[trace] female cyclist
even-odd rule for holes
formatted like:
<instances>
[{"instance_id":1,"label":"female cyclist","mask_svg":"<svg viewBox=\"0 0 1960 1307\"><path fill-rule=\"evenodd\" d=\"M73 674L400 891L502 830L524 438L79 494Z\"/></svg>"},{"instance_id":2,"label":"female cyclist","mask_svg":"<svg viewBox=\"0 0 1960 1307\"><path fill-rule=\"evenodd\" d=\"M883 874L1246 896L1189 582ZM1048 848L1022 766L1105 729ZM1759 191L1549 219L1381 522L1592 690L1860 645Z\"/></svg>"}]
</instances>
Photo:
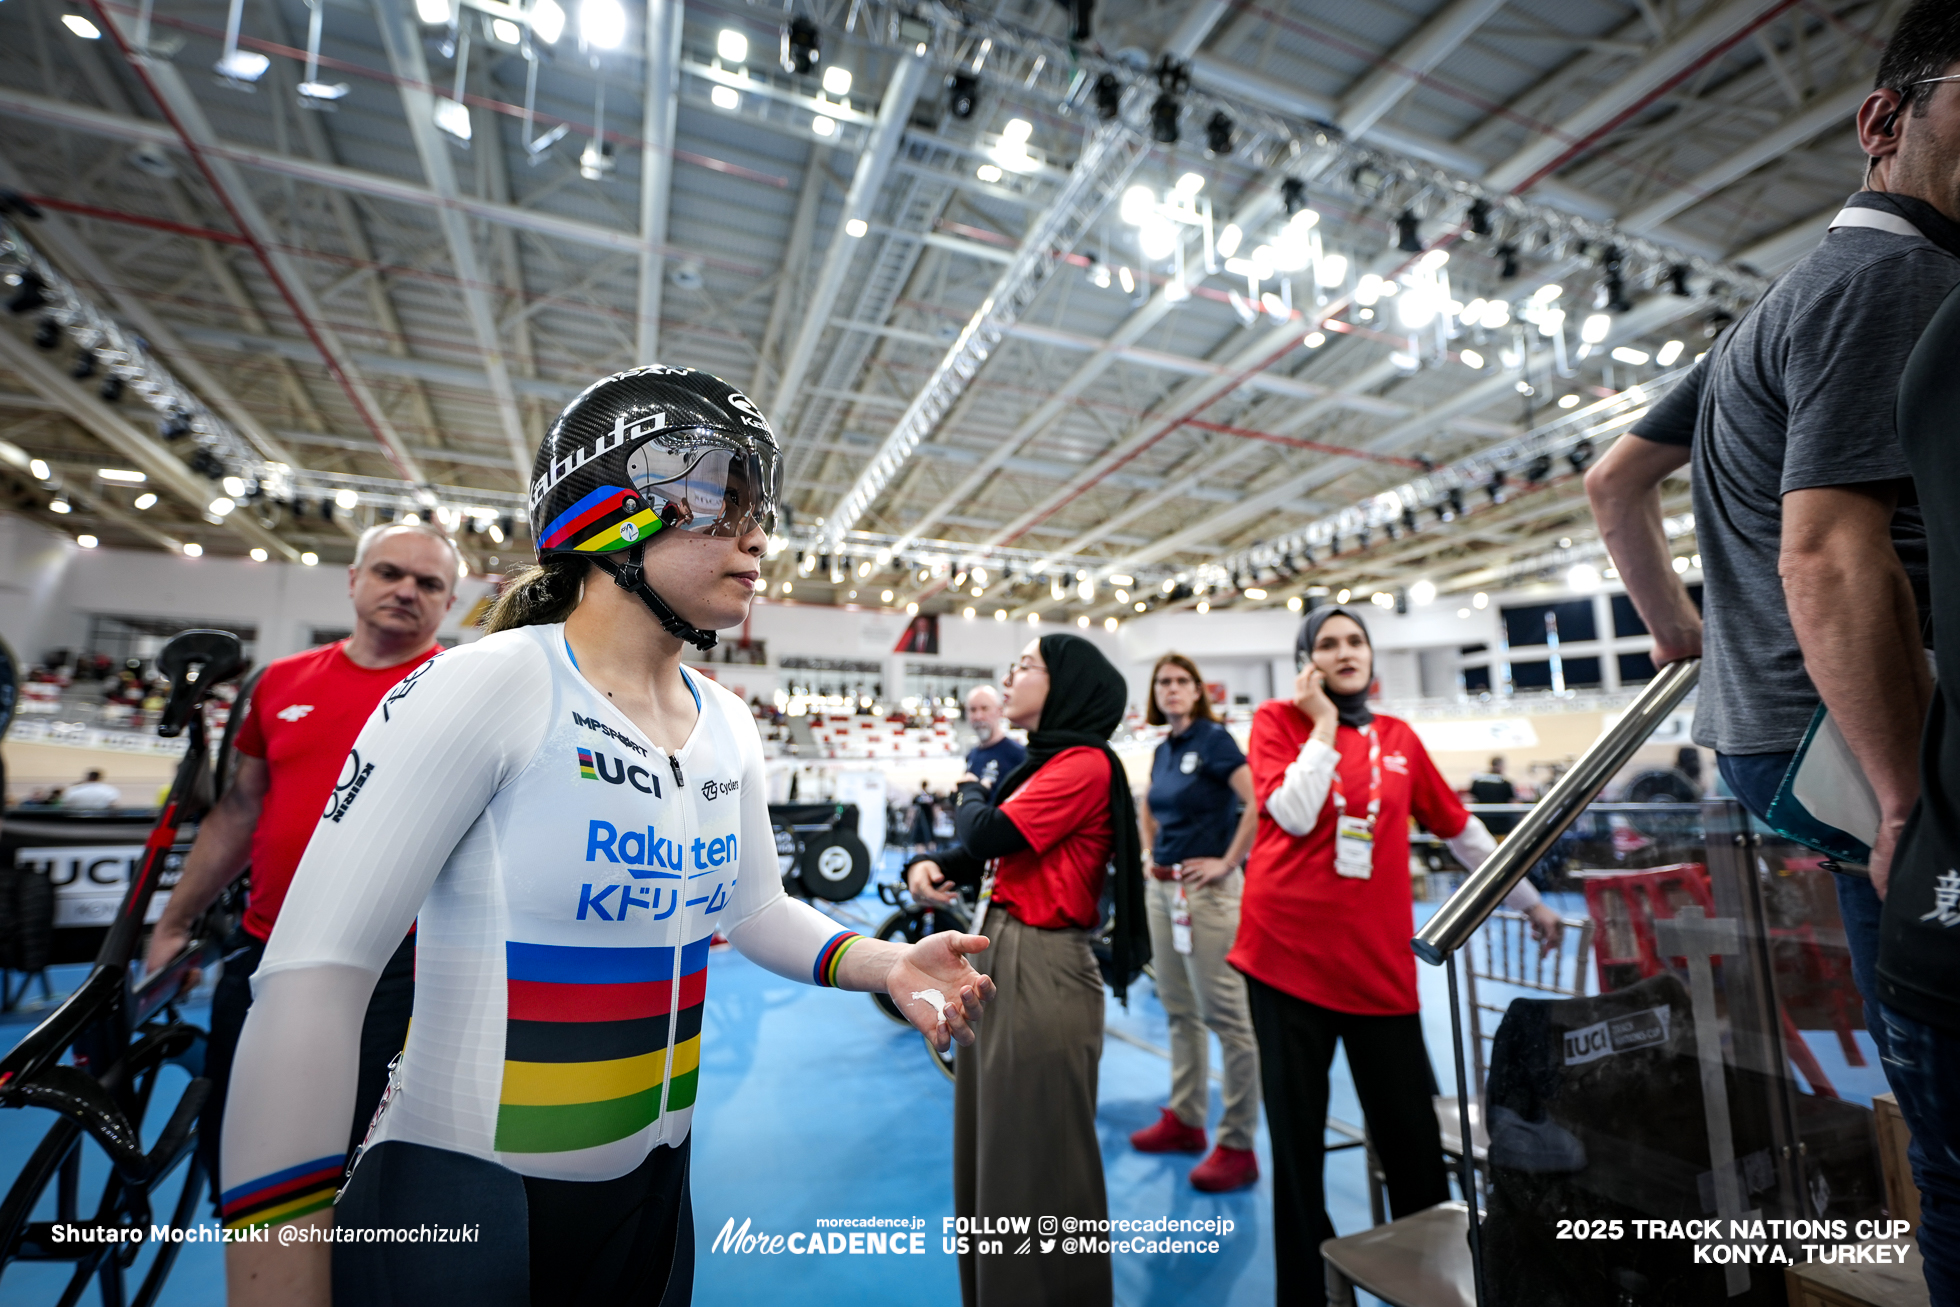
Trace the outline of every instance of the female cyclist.
<instances>
[{"instance_id":1,"label":"female cyclist","mask_svg":"<svg viewBox=\"0 0 1960 1307\"><path fill-rule=\"evenodd\" d=\"M993 986L964 960L984 939L943 932L909 947L860 938L782 891L767 810L760 737L740 699L681 666L682 650L745 618L776 507L780 463L771 428L743 395L706 373L653 365L595 382L556 419L537 458L529 513L541 560L499 598L485 639L438 656L401 683L367 722L301 864L256 978L256 1001L239 1043L223 1140L227 1227L283 1226L227 1248L232 1303L686 1303L694 1259L687 1175L709 944L717 929L750 959L789 979L886 993L938 1044L965 1042ZM344 1149L366 995L412 919L420 927L414 1021L388 1092L350 1169ZM386 1242L389 1231L474 1229L470 1242Z\"/></svg>"}]
</instances>

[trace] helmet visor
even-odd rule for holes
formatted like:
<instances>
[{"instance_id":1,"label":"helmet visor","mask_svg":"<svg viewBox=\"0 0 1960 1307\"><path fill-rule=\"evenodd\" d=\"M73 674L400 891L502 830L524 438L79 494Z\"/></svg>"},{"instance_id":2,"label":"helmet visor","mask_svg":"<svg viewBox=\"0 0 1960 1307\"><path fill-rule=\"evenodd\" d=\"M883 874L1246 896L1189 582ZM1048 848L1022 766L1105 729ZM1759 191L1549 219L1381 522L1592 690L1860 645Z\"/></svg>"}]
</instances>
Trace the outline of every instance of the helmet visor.
<instances>
[{"instance_id":1,"label":"helmet visor","mask_svg":"<svg viewBox=\"0 0 1960 1307\"><path fill-rule=\"evenodd\" d=\"M626 465L632 484L658 514L664 527L713 536L739 537L757 528L774 530L781 466L773 449L765 446L748 453L715 446L678 449L650 441L633 452Z\"/></svg>"}]
</instances>

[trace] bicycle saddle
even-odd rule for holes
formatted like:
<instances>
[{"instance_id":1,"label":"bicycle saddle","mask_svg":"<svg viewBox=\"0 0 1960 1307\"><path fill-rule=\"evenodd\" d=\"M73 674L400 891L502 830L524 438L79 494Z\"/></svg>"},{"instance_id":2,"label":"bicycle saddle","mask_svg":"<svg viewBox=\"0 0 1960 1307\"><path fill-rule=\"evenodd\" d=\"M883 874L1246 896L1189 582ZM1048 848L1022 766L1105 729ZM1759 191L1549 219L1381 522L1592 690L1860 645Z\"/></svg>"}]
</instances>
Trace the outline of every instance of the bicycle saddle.
<instances>
[{"instance_id":1,"label":"bicycle saddle","mask_svg":"<svg viewBox=\"0 0 1960 1307\"><path fill-rule=\"evenodd\" d=\"M189 630L174 636L158 654L157 667L171 681L171 691L157 728L159 736L171 739L181 733L193 705L209 694L212 687L239 674L246 666L239 639L230 632L214 630Z\"/></svg>"}]
</instances>

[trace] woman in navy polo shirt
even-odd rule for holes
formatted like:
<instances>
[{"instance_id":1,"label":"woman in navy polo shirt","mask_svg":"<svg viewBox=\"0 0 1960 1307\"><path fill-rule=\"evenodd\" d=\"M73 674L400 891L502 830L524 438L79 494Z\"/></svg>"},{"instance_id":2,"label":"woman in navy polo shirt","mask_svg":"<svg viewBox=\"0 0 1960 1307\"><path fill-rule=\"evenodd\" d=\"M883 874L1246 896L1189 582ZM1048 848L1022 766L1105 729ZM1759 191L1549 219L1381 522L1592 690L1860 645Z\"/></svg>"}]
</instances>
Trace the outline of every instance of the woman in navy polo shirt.
<instances>
[{"instance_id":1,"label":"woman in navy polo shirt","mask_svg":"<svg viewBox=\"0 0 1960 1307\"><path fill-rule=\"evenodd\" d=\"M1216 1149L1189 1174L1194 1188L1220 1193L1248 1186L1259 1178L1253 1143L1259 1104L1257 1043L1250 1023L1244 979L1225 962L1239 927L1244 862L1257 830L1258 814L1250 767L1236 742L1216 717L1196 664L1180 653L1166 653L1153 668L1147 722L1171 727L1154 754L1147 807L1141 812L1146 893L1157 992L1168 1018L1172 1059L1171 1100L1156 1123L1131 1135L1132 1145L1142 1152L1203 1152L1209 1093L1207 1028L1218 1035L1223 1053L1223 1112Z\"/></svg>"}]
</instances>

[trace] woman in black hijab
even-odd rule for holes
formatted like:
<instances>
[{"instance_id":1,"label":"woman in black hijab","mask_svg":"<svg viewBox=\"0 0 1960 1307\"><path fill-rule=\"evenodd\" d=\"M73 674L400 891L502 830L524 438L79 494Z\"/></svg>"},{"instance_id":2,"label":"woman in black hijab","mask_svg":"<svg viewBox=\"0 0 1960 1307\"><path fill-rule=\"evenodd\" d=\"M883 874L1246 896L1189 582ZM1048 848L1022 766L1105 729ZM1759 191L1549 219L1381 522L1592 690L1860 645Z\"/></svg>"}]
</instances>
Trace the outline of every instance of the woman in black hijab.
<instances>
[{"instance_id":1,"label":"woman in black hijab","mask_svg":"<svg viewBox=\"0 0 1960 1307\"><path fill-rule=\"evenodd\" d=\"M1094 1117L1103 1029L1103 975L1093 950L1107 885L1115 903L1110 979L1120 995L1150 956L1136 814L1127 776L1108 742L1128 703L1126 681L1094 645L1074 635L1056 634L1031 642L1005 679L1007 720L1029 731L1028 758L991 793L970 774L959 785L955 823L961 847L950 854L915 860L907 869L910 891L923 903L949 902L950 883L982 884L981 914L972 928L993 942L979 966L994 979L996 994L977 1042L956 1058L954 1185L958 1216L1106 1218L1107 1201ZM1019 1239L1004 1239L1000 1255L980 1254L978 1238L968 1238L958 1256L965 1307L1056 1302L1091 1307L1113 1300L1108 1255L1016 1254Z\"/></svg>"},{"instance_id":2,"label":"woman in black hijab","mask_svg":"<svg viewBox=\"0 0 1960 1307\"><path fill-rule=\"evenodd\" d=\"M1262 814L1247 867L1239 931L1227 961L1246 976L1248 1004L1257 1040L1273 1165L1275 1269L1280 1303L1307 1304L1326 1301L1320 1245L1335 1234L1323 1203L1324 1139L1331 1061L1343 1049L1387 1188L1390 1210L1398 1218L1447 1200L1450 1193L1433 1099L1437 1089L1422 1029L1414 954L1407 944L1414 931L1409 855L1411 819L1442 838L1465 867L1476 868L1496 846L1484 825L1464 808L1408 722L1369 709L1375 662L1370 635L1358 612L1325 606L1306 617L1298 638L1293 696L1263 703L1255 713L1247 753ZM1554 946L1560 920L1525 881L1508 901Z\"/></svg>"}]
</instances>

